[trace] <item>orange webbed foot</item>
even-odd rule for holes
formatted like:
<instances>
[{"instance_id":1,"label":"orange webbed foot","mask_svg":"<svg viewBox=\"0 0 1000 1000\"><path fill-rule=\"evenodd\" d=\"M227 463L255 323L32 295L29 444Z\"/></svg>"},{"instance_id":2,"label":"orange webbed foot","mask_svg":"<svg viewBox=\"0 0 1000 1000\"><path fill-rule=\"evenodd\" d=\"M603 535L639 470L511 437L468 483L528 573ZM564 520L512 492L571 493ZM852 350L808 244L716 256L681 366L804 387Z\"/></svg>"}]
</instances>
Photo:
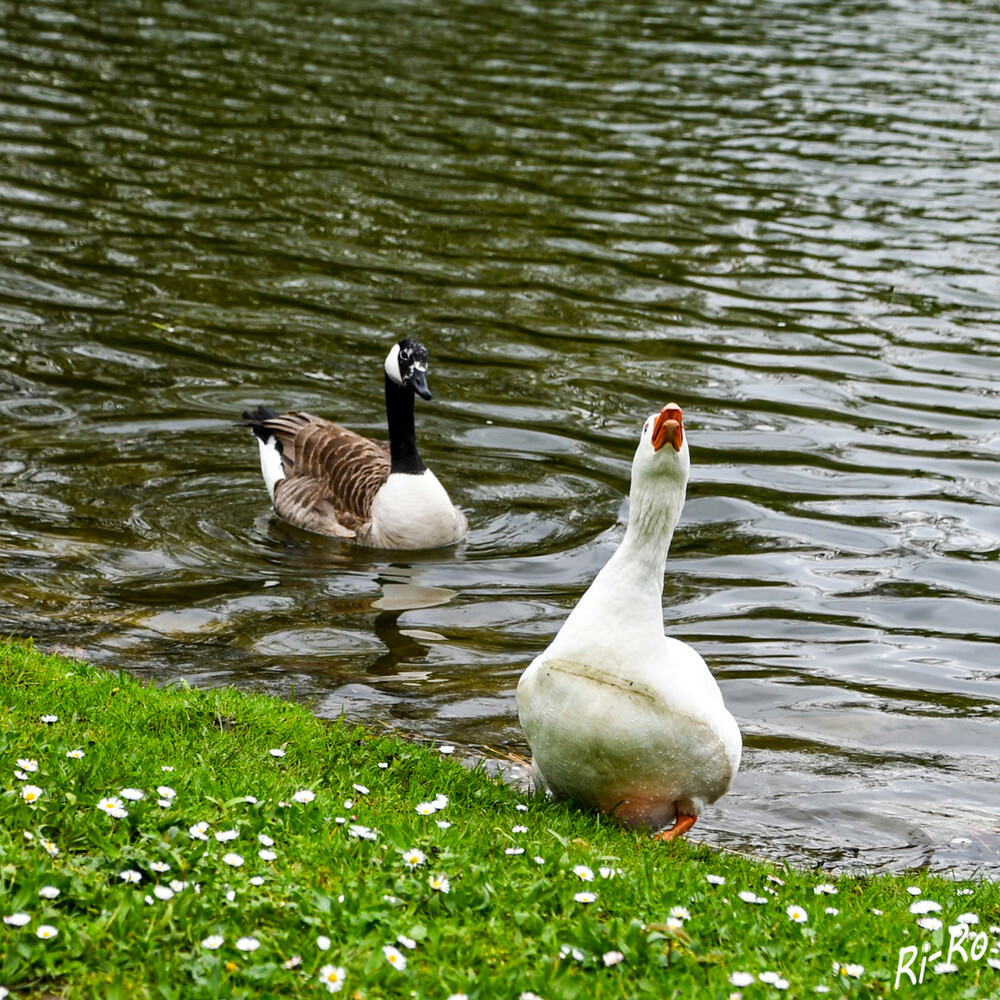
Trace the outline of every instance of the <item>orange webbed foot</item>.
<instances>
[{"instance_id":1,"label":"orange webbed foot","mask_svg":"<svg viewBox=\"0 0 1000 1000\"><path fill-rule=\"evenodd\" d=\"M656 834L652 835L654 840L658 840L671 841L682 836L695 824L697 817L693 815L685 814L678 812L673 826Z\"/></svg>"}]
</instances>

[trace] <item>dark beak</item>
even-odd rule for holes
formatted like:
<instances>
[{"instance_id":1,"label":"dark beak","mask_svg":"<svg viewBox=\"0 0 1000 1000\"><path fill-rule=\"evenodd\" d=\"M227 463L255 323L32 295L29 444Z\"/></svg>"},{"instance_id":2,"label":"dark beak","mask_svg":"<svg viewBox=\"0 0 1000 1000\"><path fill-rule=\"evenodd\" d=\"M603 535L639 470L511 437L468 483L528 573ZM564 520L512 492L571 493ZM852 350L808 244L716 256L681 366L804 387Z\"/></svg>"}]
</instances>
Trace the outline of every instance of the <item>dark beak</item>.
<instances>
[{"instance_id":1,"label":"dark beak","mask_svg":"<svg viewBox=\"0 0 1000 1000\"><path fill-rule=\"evenodd\" d=\"M417 394L426 400L432 399L432 395L427 385L426 373L418 369L414 369L406 380Z\"/></svg>"}]
</instances>

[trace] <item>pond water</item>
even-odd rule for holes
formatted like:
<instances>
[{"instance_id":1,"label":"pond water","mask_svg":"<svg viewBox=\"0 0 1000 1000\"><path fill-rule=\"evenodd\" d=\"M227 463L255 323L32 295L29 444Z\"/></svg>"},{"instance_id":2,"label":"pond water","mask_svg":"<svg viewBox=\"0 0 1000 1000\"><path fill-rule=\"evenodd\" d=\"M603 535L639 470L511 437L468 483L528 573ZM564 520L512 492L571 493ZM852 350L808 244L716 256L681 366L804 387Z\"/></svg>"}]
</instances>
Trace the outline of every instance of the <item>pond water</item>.
<instances>
[{"instance_id":1,"label":"pond water","mask_svg":"<svg viewBox=\"0 0 1000 1000\"><path fill-rule=\"evenodd\" d=\"M665 626L704 653L745 736L744 764L731 793L705 813L695 832L708 842L835 868L931 866L1000 874L1000 228L1000 8L986 0L631 2L249 0L245 3L0 0L0 559L0 627L162 681L239 685L308 701L321 718L347 717L497 756L526 752L513 701L518 673L545 645L622 536L631 456L643 418L669 400L683 405L694 465L688 501L667 568ZM417 402L422 454L470 517L471 532L458 549L414 557L362 551L285 526L271 514L251 436L231 424L247 404L309 409L376 437L385 434L380 360L404 334L429 345L433 402Z\"/></svg>"}]
</instances>

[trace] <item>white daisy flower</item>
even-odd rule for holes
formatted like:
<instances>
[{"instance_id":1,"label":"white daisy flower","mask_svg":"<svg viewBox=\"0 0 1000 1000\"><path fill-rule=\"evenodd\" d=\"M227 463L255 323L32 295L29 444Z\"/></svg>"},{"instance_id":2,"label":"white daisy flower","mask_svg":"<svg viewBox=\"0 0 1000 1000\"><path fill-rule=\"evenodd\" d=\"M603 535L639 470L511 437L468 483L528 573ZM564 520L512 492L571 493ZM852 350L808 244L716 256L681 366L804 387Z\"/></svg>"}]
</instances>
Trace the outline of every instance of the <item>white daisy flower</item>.
<instances>
[{"instance_id":1,"label":"white daisy flower","mask_svg":"<svg viewBox=\"0 0 1000 1000\"><path fill-rule=\"evenodd\" d=\"M415 811L420 815L426 816L434 814L437 810L436 806L431 802L422 802L415 807Z\"/></svg>"},{"instance_id":2,"label":"white daisy flower","mask_svg":"<svg viewBox=\"0 0 1000 1000\"><path fill-rule=\"evenodd\" d=\"M398 949L391 945L385 945L382 949L384 955L389 964L401 971L405 969L407 961L404 955Z\"/></svg>"},{"instance_id":3,"label":"white daisy flower","mask_svg":"<svg viewBox=\"0 0 1000 1000\"><path fill-rule=\"evenodd\" d=\"M573 898L575 901L584 904L589 904L594 902L598 899L596 893L584 891L576 893Z\"/></svg>"},{"instance_id":4,"label":"white daisy flower","mask_svg":"<svg viewBox=\"0 0 1000 1000\"><path fill-rule=\"evenodd\" d=\"M159 899L165 901L173 898L174 894L173 890L165 886L158 885L153 888L153 894Z\"/></svg>"},{"instance_id":5,"label":"white daisy flower","mask_svg":"<svg viewBox=\"0 0 1000 1000\"><path fill-rule=\"evenodd\" d=\"M570 957L579 962L583 962L586 957L585 953L580 949L564 943L560 948L559 955L560 960Z\"/></svg>"},{"instance_id":6,"label":"white daisy flower","mask_svg":"<svg viewBox=\"0 0 1000 1000\"><path fill-rule=\"evenodd\" d=\"M35 785L27 784L21 790L21 796L24 801L28 803L36 803L43 793L43 789Z\"/></svg>"},{"instance_id":7,"label":"white daisy flower","mask_svg":"<svg viewBox=\"0 0 1000 1000\"><path fill-rule=\"evenodd\" d=\"M921 915L933 912L937 912L941 911L941 905L936 902L929 900L919 900L909 906L909 913L917 915Z\"/></svg>"},{"instance_id":8,"label":"white daisy flower","mask_svg":"<svg viewBox=\"0 0 1000 1000\"><path fill-rule=\"evenodd\" d=\"M441 875L431 875L428 879L428 883L431 889L446 894L450 892L450 881L447 876Z\"/></svg>"},{"instance_id":9,"label":"white daisy flower","mask_svg":"<svg viewBox=\"0 0 1000 1000\"><path fill-rule=\"evenodd\" d=\"M432 804L439 810L444 809L449 803L449 797L439 792L432 801Z\"/></svg>"},{"instance_id":10,"label":"white daisy flower","mask_svg":"<svg viewBox=\"0 0 1000 1000\"><path fill-rule=\"evenodd\" d=\"M690 911L685 907L677 905L671 908L669 912L669 916L679 919L684 920L690 919Z\"/></svg>"},{"instance_id":11,"label":"white daisy flower","mask_svg":"<svg viewBox=\"0 0 1000 1000\"><path fill-rule=\"evenodd\" d=\"M602 955L603 964L607 967L615 966L624 960L624 956L622 952L618 951L608 951Z\"/></svg>"},{"instance_id":12,"label":"white daisy flower","mask_svg":"<svg viewBox=\"0 0 1000 1000\"><path fill-rule=\"evenodd\" d=\"M3 917L3 922L8 925L11 926L19 927L27 925L30 921L30 915L22 912L17 912Z\"/></svg>"},{"instance_id":13,"label":"white daisy flower","mask_svg":"<svg viewBox=\"0 0 1000 1000\"><path fill-rule=\"evenodd\" d=\"M44 924L38 927L36 931L36 936L43 940L49 940L54 938L59 934L58 929L50 925Z\"/></svg>"},{"instance_id":14,"label":"white daisy flower","mask_svg":"<svg viewBox=\"0 0 1000 1000\"><path fill-rule=\"evenodd\" d=\"M143 791L133 788L125 788L120 791L122 798L132 801L139 801L144 799L145 795Z\"/></svg>"},{"instance_id":15,"label":"white daisy flower","mask_svg":"<svg viewBox=\"0 0 1000 1000\"><path fill-rule=\"evenodd\" d=\"M684 923L682 919L675 917L667 917L665 923L667 928L674 931L683 929L683 923Z\"/></svg>"},{"instance_id":16,"label":"white daisy flower","mask_svg":"<svg viewBox=\"0 0 1000 1000\"><path fill-rule=\"evenodd\" d=\"M77 749L66 752L66 757L72 759L82 759L85 755L84 751Z\"/></svg>"},{"instance_id":17,"label":"white daisy flower","mask_svg":"<svg viewBox=\"0 0 1000 1000\"><path fill-rule=\"evenodd\" d=\"M249 879L250 884L254 885L259 887L265 883L264 877L260 876L254 876Z\"/></svg>"},{"instance_id":18,"label":"white daisy flower","mask_svg":"<svg viewBox=\"0 0 1000 1000\"><path fill-rule=\"evenodd\" d=\"M141 881L142 877L141 873L135 870L128 869L119 873L119 878L126 883L138 883Z\"/></svg>"},{"instance_id":19,"label":"white daisy flower","mask_svg":"<svg viewBox=\"0 0 1000 1000\"><path fill-rule=\"evenodd\" d=\"M342 989L346 976L346 970L342 967L337 967L331 964L323 966L320 970L319 975L320 980L330 993L338 992Z\"/></svg>"},{"instance_id":20,"label":"white daisy flower","mask_svg":"<svg viewBox=\"0 0 1000 1000\"><path fill-rule=\"evenodd\" d=\"M267 849L262 849L258 851L258 855L261 860L268 861L274 861L277 857L277 853Z\"/></svg>"},{"instance_id":21,"label":"white daisy flower","mask_svg":"<svg viewBox=\"0 0 1000 1000\"><path fill-rule=\"evenodd\" d=\"M505 855L515 856L523 854L526 850L522 847L509 847L505 849Z\"/></svg>"},{"instance_id":22,"label":"white daisy flower","mask_svg":"<svg viewBox=\"0 0 1000 1000\"><path fill-rule=\"evenodd\" d=\"M378 831L369 827L361 825L353 824L348 827L349 833L355 837L371 841L375 841L378 835Z\"/></svg>"},{"instance_id":23,"label":"white daisy flower","mask_svg":"<svg viewBox=\"0 0 1000 1000\"><path fill-rule=\"evenodd\" d=\"M452 824L446 820L437 820L436 823L439 828L444 830L450 828Z\"/></svg>"},{"instance_id":24,"label":"white daisy flower","mask_svg":"<svg viewBox=\"0 0 1000 1000\"><path fill-rule=\"evenodd\" d=\"M931 931L940 930L943 926L943 921L935 917L921 917L917 919L916 924L923 929Z\"/></svg>"},{"instance_id":25,"label":"white daisy flower","mask_svg":"<svg viewBox=\"0 0 1000 1000\"><path fill-rule=\"evenodd\" d=\"M288 970L294 969L298 967L302 964L302 957L299 955L292 955L287 961L282 964L282 968Z\"/></svg>"},{"instance_id":26,"label":"white daisy flower","mask_svg":"<svg viewBox=\"0 0 1000 1000\"><path fill-rule=\"evenodd\" d=\"M725 877L708 873L705 877L707 882L713 885L725 885L726 881Z\"/></svg>"},{"instance_id":27,"label":"white daisy flower","mask_svg":"<svg viewBox=\"0 0 1000 1000\"><path fill-rule=\"evenodd\" d=\"M260 941L252 936L246 936L240 938L235 942L235 946L238 950L249 953L256 950L260 945Z\"/></svg>"},{"instance_id":28,"label":"white daisy flower","mask_svg":"<svg viewBox=\"0 0 1000 1000\"><path fill-rule=\"evenodd\" d=\"M54 899L58 897L60 893L59 889L50 885L39 888L39 894L42 898L49 899Z\"/></svg>"},{"instance_id":29,"label":"white daisy flower","mask_svg":"<svg viewBox=\"0 0 1000 1000\"><path fill-rule=\"evenodd\" d=\"M216 950L221 947L224 942L224 937L218 934L214 934L207 937L201 941L201 946L209 950Z\"/></svg>"},{"instance_id":30,"label":"white daisy flower","mask_svg":"<svg viewBox=\"0 0 1000 1000\"><path fill-rule=\"evenodd\" d=\"M583 881L592 882L594 878L594 873L588 866L579 864L572 869L573 873L579 877Z\"/></svg>"},{"instance_id":31,"label":"white daisy flower","mask_svg":"<svg viewBox=\"0 0 1000 1000\"><path fill-rule=\"evenodd\" d=\"M765 971L757 975L758 980L766 984L772 985L780 978L778 973L771 971Z\"/></svg>"},{"instance_id":32,"label":"white daisy flower","mask_svg":"<svg viewBox=\"0 0 1000 1000\"><path fill-rule=\"evenodd\" d=\"M761 897L750 891L745 890L739 892L738 896L742 901L753 904L765 904L767 901L766 897Z\"/></svg>"},{"instance_id":33,"label":"white daisy flower","mask_svg":"<svg viewBox=\"0 0 1000 1000\"><path fill-rule=\"evenodd\" d=\"M277 758L282 758L286 756L286 751L282 748L273 748L268 751L271 756Z\"/></svg>"},{"instance_id":34,"label":"white daisy flower","mask_svg":"<svg viewBox=\"0 0 1000 1000\"><path fill-rule=\"evenodd\" d=\"M328 951L332 944L331 939L325 935L319 935L316 940L316 946L321 951Z\"/></svg>"},{"instance_id":35,"label":"white daisy flower","mask_svg":"<svg viewBox=\"0 0 1000 1000\"><path fill-rule=\"evenodd\" d=\"M973 913L962 913L957 918L957 922L961 924L971 925L980 923L979 916Z\"/></svg>"},{"instance_id":36,"label":"white daisy flower","mask_svg":"<svg viewBox=\"0 0 1000 1000\"><path fill-rule=\"evenodd\" d=\"M150 870L159 873L164 873L170 870L170 865L164 862L159 861L155 861L149 864Z\"/></svg>"},{"instance_id":37,"label":"white daisy flower","mask_svg":"<svg viewBox=\"0 0 1000 1000\"><path fill-rule=\"evenodd\" d=\"M189 827L189 836L193 839L208 841L207 832L209 827L209 823L205 821L201 821Z\"/></svg>"},{"instance_id":38,"label":"white daisy flower","mask_svg":"<svg viewBox=\"0 0 1000 1000\"><path fill-rule=\"evenodd\" d=\"M522 812L528 812L528 806L522 803L518 803L515 807L517 811Z\"/></svg>"},{"instance_id":39,"label":"white daisy flower","mask_svg":"<svg viewBox=\"0 0 1000 1000\"><path fill-rule=\"evenodd\" d=\"M47 714L49 715L43 715L39 718L41 722L47 724L52 724L58 721L58 715Z\"/></svg>"},{"instance_id":40,"label":"white daisy flower","mask_svg":"<svg viewBox=\"0 0 1000 1000\"><path fill-rule=\"evenodd\" d=\"M59 850L55 843L50 840L40 840L41 845L51 857L58 856Z\"/></svg>"},{"instance_id":41,"label":"white daisy flower","mask_svg":"<svg viewBox=\"0 0 1000 1000\"><path fill-rule=\"evenodd\" d=\"M175 769L175 767L170 765L161 765L161 771L166 772L173 772Z\"/></svg>"},{"instance_id":42,"label":"white daisy flower","mask_svg":"<svg viewBox=\"0 0 1000 1000\"><path fill-rule=\"evenodd\" d=\"M239 867L243 865L244 861L243 857L233 851L224 855L222 859L224 863L234 867Z\"/></svg>"},{"instance_id":43,"label":"white daisy flower","mask_svg":"<svg viewBox=\"0 0 1000 1000\"><path fill-rule=\"evenodd\" d=\"M168 786L157 786L157 792L162 798L169 799L173 799L176 795L176 791L172 788Z\"/></svg>"},{"instance_id":44,"label":"white daisy flower","mask_svg":"<svg viewBox=\"0 0 1000 1000\"><path fill-rule=\"evenodd\" d=\"M426 861L426 855L421 850L414 848L403 853L402 858L406 865L411 868L421 865Z\"/></svg>"},{"instance_id":45,"label":"white daisy flower","mask_svg":"<svg viewBox=\"0 0 1000 1000\"><path fill-rule=\"evenodd\" d=\"M28 772L37 772L38 768L38 764L37 760L31 759L19 758L16 762L19 767Z\"/></svg>"},{"instance_id":46,"label":"white daisy flower","mask_svg":"<svg viewBox=\"0 0 1000 1000\"><path fill-rule=\"evenodd\" d=\"M752 973L741 971L737 971L729 974L728 979L731 984L738 987L743 987L751 985L756 980Z\"/></svg>"},{"instance_id":47,"label":"white daisy flower","mask_svg":"<svg viewBox=\"0 0 1000 1000\"><path fill-rule=\"evenodd\" d=\"M920 887L916 886L908 886L906 890L909 894L913 896L920 896L922 891Z\"/></svg>"},{"instance_id":48,"label":"white daisy flower","mask_svg":"<svg viewBox=\"0 0 1000 1000\"><path fill-rule=\"evenodd\" d=\"M525 825L514 825L512 828L512 832L516 834L521 833L527 833L528 829Z\"/></svg>"},{"instance_id":49,"label":"white daisy flower","mask_svg":"<svg viewBox=\"0 0 1000 1000\"><path fill-rule=\"evenodd\" d=\"M311 802L315 799L315 794L312 790L304 789L294 793L292 797L294 801L301 804L305 804Z\"/></svg>"},{"instance_id":50,"label":"white daisy flower","mask_svg":"<svg viewBox=\"0 0 1000 1000\"><path fill-rule=\"evenodd\" d=\"M838 890L834 885L827 883L823 883L814 887L814 894L818 895L825 894L837 894Z\"/></svg>"},{"instance_id":51,"label":"white daisy flower","mask_svg":"<svg viewBox=\"0 0 1000 1000\"><path fill-rule=\"evenodd\" d=\"M371 794L369 788L362 784L354 783L352 787L360 794L365 795ZM346 802L344 807L347 807Z\"/></svg>"},{"instance_id":52,"label":"white daisy flower","mask_svg":"<svg viewBox=\"0 0 1000 1000\"><path fill-rule=\"evenodd\" d=\"M854 978L860 978L864 972L864 967L859 964L845 964L840 967L842 972L849 977Z\"/></svg>"},{"instance_id":53,"label":"white daisy flower","mask_svg":"<svg viewBox=\"0 0 1000 1000\"><path fill-rule=\"evenodd\" d=\"M397 943L410 950L415 950L417 946L417 941L402 934L401 934L397 938Z\"/></svg>"},{"instance_id":54,"label":"white daisy flower","mask_svg":"<svg viewBox=\"0 0 1000 1000\"><path fill-rule=\"evenodd\" d=\"M839 909L834 907L826 907L824 913L835 916L839 915Z\"/></svg>"},{"instance_id":55,"label":"white daisy flower","mask_svg":"<svg viewBox=\"0 0 1000 1000\"><path fill-rule=\"evenodd\" d=\"M438 748L439 753L446 755L452 755L455 751L455 747L451 745L443 745Z\"/></svg>"},{"instance_id":56,"label":"white daisy flower","mask_svg":"<svg viewBox=\"0 0 1000 1000\"><path fill-rule=\"evenodd\" d=\"M274 845L275 841L271 837L263 833L257 835L258 842L265 847L270 847Z\"/></svg>"},{"instance_id":57,"label":"white daisy flower","mask_svg":"<svg viewBox=\"0 0 1000 1000\"><path fill-rule=\"evenodd\" d=\"M157 801L157 805L161 808L165 809L171 807L174 803L172 799L164 798L158 798Z\"/></svg>"},{"instance_id":58,"label":"white daisy flower","mask_svg":"<svg viewBox=\"0 0 1000 1000\"><path fill-rule=\"evenodd\" d=\"M807 912L800 906L793 904L786 907L786 912L790 920L797 923L805 923L808 918Z\"/></svg>"},{"instance_id":59,"label":"white daisy flower","mask_svg":"<svg viewBox=\"0 0 1000 1000\"><path fill-rule=\"evenodd\" d=\"M214 834L216 840L221 843L229 842L235 840L238 836L238 830L234 829L229 829L231 830L219 831Z\"/></svg>"}]
</instances>

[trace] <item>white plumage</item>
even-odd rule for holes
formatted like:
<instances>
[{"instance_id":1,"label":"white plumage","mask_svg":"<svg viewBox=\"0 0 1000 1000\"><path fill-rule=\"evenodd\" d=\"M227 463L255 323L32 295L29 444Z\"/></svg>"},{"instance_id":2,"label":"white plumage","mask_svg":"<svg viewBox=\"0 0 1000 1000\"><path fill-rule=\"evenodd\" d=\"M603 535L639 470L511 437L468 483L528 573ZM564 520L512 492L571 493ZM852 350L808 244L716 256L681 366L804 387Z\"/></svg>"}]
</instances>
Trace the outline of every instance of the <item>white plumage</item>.
<instances>
[{"instance_id":1,"label":"white plumage","mask_svg":"<svg viewBox=\"0 0 1000 1000\"><path fill-rule=\"evenodd\" d=\"M622 543L568 617L549 647L526 668L516 689L519 718L533 752L532 772L537 786L606 813L626 824L660 829L674 822L674 827L660 836L670 839L688 829L704 808L727 791L739 767L742 743L737 723L724 705L719 687L701 656L687 644L664 635L662 612L663 581L669 545L683 506L689 471L689 453L680 407L670 404L647 419L633 460L629 523Z\"/></svg>"}]
</instances>

